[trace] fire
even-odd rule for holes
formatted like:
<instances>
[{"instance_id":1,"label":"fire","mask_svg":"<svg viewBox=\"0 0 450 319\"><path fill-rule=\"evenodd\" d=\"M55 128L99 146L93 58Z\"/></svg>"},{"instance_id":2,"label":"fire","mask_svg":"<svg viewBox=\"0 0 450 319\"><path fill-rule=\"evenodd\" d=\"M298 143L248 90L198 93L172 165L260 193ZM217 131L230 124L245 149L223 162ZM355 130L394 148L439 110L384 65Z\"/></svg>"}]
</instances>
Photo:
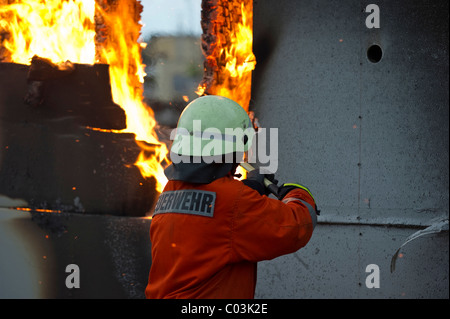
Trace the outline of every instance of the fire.
<instances>
[{"instance_id":1,"label":"fire","mask_svg":"<svg viewBox=\"0 0 450 319\"><path fill-rule=\"evenodd\" d=\"M217 0L217 6L214 7L217 12L216 19L211 22L213 26L211 29L215 41L212 45L206 58L205 66L214 69L214 78L211 84L204 80L199 86L197 92L198 95L211 94L224 96L232 99L237 102L248 112L251 93L251 75L256 63L256 59L253 53L253 0L233 0L235 1Z\"/></svg>"},{"instance_id":2,"label":"fire","mask_svg":"<svg viewBox=\"0 0 450 319\"><path fill-rule=\"evenodd\" d=\"M7 35L2 44L8 52L9 58L14 63L29 64L32 56L36 55L47 58L56 63L68 60L78 63L94 64L95 60L95 29L94 22L95 0L76 0L72 1L50 0L43 1L33 0L15 0L10 5L0 5L0 36L3 32ZM7 0L1 0L1 4Z\"/></svg>"},{"instance_id":3,"label":"fire","mask_svg":"<svg viewBox=\"0 0 450 319\"><path fill-rule=\"evenodd\" d=\"M124 1L117 1L114 8L98 6L97 9L107 28L108 33L105 40L98 49L99 59L110 66L110 72L112 91L115 102L125 110L127 117L127 127L125 131L136 134L136 139L142 150L135 164L140 170L144 177L154 176L157 181L156 190L161 193L167 181L161 163L167 160L168 149L164 143L160 143L154 130L156 124L153 111L143 101L143 85L145 73L141 58L141 50L145 44L138 42L141 25L135 19L136 10L130 2Z\"/></svg>"},{"instance_id":4,"label":"fire","mask_svg":"<svg viewBox=\"0 0 450 319\"><path fill-rule=\"evenodd\" d=\"M74 63L93 64L99 62L109 64L113 100L125 110L127 119L127 127L123 132L135 133L138 145L143 147L136 163L144 177L154 176L157 181L156 190L160 193L167 181L161 163L167 160L166 156L168 152L165 144L160 142L154 130L156 124L152 110L143 101L143 90L144 66L141 61L141 49L144 44L138 42L141 25L136 22L136 6L141 4L136 0L115 1L112 8L102 4L107 1L100 0L0 0L0 43L6 52L0 52L0 56L8 62L30 64L30 59L35 55L50 59L54 64L68 60ZM100 18L106 27L106 39L97 33L96 22Z\"/></svg>"},{"instance_id":5,"label":"fire","mask_svg":"<svg viewBox=\"0 0 450 319\"><path fill-rule=\"evenodd\" d=\"M155 131L156 124L153 112L143 101L143 81L145 74L141 58L141 50L144 44L138 42L141 26L135 16L139 13L140 1L132 0L111 1L103 0L0 0L0 51L0 55L4 61L24 64L28 64L34 55L49 59L55 63L67 61L86 64L105 63L109 65L113 100L125 110L127 118L127 127L123 132L135 133L138 144L142 150L135 164L140 170L144 177L154 176L157 180L156 191L161 192L167 181L163 171L162 163L168 162L166 145L160 142ZM197 93L222 95L233 99L248 111L251 93L251 73L256 63L252 48L253 0L217 0L215 19L206 23L210 25L215 40L204 64L214 68L214 78L212 82L200 84Z\"/></svg>"},{"instance_id":6,"label":"fire","mask_svg":"<svg viewBox=\"0 0 450 319\"><path fill-rule=\"evenodd\" d=\"M32 208L34 209L23 207L17 207L14 209L21 211L33 212L46 213L62 213L62 211L58 210L40 209Z\"/></svg>"}]
</instances>

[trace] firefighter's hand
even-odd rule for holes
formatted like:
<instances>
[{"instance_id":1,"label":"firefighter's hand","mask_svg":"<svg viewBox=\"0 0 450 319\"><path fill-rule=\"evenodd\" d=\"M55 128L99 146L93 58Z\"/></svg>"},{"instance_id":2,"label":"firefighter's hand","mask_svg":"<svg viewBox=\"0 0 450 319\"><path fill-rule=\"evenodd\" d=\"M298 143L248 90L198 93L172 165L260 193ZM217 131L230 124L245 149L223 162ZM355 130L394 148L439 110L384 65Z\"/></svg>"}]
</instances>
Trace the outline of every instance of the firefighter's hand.
<instances>
[{"instance_id":1,"label":"firefighter's hand","mask_svg":"<svg viewBox=\"0 0 450 319\"><path fill-rule=\"evenodd\" d=\"M260 173L258 169L256 169L247 173L247 178L242 182L248 186L256 190L262 195L267 195L267 197L270 193L270 191L266 187L264 183L264 178L268 179L270 181L274 184L276 185L278 182L275 178L274 174L264 174Z\"/></svg>"},{"instance_id":2,"label":"firefighter's hand","mask_svg":"<svg viewBox=\"0 0 450 319\"><path fill-rule=\"evenodd\" d=\"M278 199L281 200L291 191L294 189L300 189L304 190L310 195L313 200L315 204L315 208L317 216L318 215L320 215L320 210L318 210L317 205L313 196L308 188L302 185L293 183L285 183L279 187L278 194Z\"/></svg>"}]
</instances>

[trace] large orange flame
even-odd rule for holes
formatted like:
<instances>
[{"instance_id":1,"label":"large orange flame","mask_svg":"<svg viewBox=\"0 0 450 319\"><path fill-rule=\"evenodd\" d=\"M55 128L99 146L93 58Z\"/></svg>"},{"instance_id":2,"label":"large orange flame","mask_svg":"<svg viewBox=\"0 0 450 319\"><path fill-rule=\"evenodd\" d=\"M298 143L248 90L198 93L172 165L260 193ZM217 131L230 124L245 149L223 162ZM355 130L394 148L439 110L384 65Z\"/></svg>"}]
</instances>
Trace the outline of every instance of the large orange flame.
<instances>
[{"instance_id":1,"label":"large orange flame","mask_svg":"<svg viewBox=\"0 0 450 319\"><path fill-rule=\"evenodd\" d=\"M0 4L0 32L7 35L1 43L7 51L11 62L29 64L32 56L36 55L47 58L56 63L68 60L77 63L93 64L95 60L95 27L94 22L95 0L76 0L72 1L50 0L43 1L35 0L6 1L2 0L0 3L6 2L11 4Z\"/></svg>"},{"instance_id":2,"label":"large orange flame","mask_svg":"<svg viewBox=\"0 0 450 319\"><path fill-rule=\"evenodd\" d=\"M205 65L214 68L214 81L207 84L203 82L198 86L197 95L210 94L225 96L232 99L237 102L248 112L251 94L251 76L256 64L256 59L253 53L253 0L236 0L230 1L222 0L218 0L215 7L216 13L216 19L209 22L214 25L211 29L214 37L216 41L212 44L213 48L207 56Z\"/></svg>"},{"instance_id":3,"label":"large orange flame","mask_svg":"<svg viewBox=\"0 0 450 319\"><path fill-rule=\"evenodd\" d=\"M157 181L156 190L161 193L167 181L161 163L167 160L168 151L165 144L159 142L158 137L154 130L156 123L152 109L143 103L143 85L145 74L141 56L142 43L138 43L141 25L135 19L136 12L133 5L134 1L117 1L114 8L108 7L104 8L96 6L107 27L107 38L98 50L100 60L110 66L110 72L112 91L115 102L125 110L127 117L127 127L125 131L136 134L136 139L142 150L136 163L144 177L154 176Z\"/></svg>"},{"instance_id":4,"label":"large orange flame","mask_svg":"<svg viewBox=\"0 0 450 319\"><path fill-rule=\"evenodd\" d=\"M98 5L95 0L0 0L0 42L5 52L0 52L0 56L8 62L28 64L34 55L47 58L56 63L68 60L75 63L93 64L97 62L109 64L113 100L125 110L127 119L127 128L123 131L134 133L142 151L136 163L144 177L154 176L157 181L156 190L160 193L167 181L161 163L165 160L168 152L165 144L159 142L154 130L156 123L151 109L143 103L142 85L145 74L141 58L141 44L137 40L141 28L132 9L136 1L132 0L115 1L113 11ZM96 11L107 24L107 40L96 47L96 30L95 23Z\"/></svg>"}]
</instances>

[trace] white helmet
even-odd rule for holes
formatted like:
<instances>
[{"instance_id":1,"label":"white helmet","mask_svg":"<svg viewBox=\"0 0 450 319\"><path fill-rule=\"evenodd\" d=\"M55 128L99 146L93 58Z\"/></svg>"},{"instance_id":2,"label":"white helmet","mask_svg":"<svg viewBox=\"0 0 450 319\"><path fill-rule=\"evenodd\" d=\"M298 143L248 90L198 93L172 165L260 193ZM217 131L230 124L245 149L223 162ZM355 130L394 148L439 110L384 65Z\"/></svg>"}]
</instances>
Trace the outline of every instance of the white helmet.
<instances>
[{"instance_id":1,"label":"white helmet","mask_svg":"<svg viewBox=\"0 0 450 319\"><path fill-rule=\"evenodd\" d=\"M178 122L175 137L171 149L171 153L186 156L200 156L207 157L247 151L250 147L255 133L250 119L246 111L237 103L229 98L213 95L207 95L196 99L186 106L181 115Z\"/></svg>"}]
</instances>

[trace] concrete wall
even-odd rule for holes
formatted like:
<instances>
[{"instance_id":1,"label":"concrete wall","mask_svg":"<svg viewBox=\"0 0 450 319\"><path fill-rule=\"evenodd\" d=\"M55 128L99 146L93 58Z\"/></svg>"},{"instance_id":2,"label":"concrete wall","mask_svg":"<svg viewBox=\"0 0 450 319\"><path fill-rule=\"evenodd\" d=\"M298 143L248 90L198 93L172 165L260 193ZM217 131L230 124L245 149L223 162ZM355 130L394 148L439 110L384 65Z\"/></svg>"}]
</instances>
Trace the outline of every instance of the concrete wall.
<instances>
[{"instance_id":1,"label":"concrete wall","mask_svg":"<svg viewBox=\"0 0 450 319\"><path fill-rule=\"evenodd\" d=\"M0 270L2 275L0 279L0 299L19 298L80 298L84 299L109 298L114 299L121 298L128 299L143 298L151 263L151 247L149 235L150 219L142 217L131 217L69 213L51 213L25 212L1 207L14 204L10 199L0 196ZM79 288L72 288L69 284L77 282L71 269L66 270L67 266L74 264L79 267ZM68 279L69 287L65 285Z\"/></svg>"},{"instance_id":2,"label":"concrete wall","mask_svg":"<svg viewBox=\"0 0 450 319\"><path fill-rule=\"evenodd\" d=\"M449 127L448 60L448 1L305 1L281 0L276 2L254 1L254 50L258 63L253 77L252 106L262 127L279 129L279 168L276 174L281 181L302 183L310 187L322 211L316 231L308 246L295 254L260 263L256 297L267 298L448 298ZM409 235L438 221L447 219L447 230L437 235L424 236L403 247L394 272L390 271L391 257ZM367 29L365 7L371 3L377 4L380 10L380 29ZM368 264L377 264L380 269L380 288L368 289L365 284ZM374 43L381 48L383 55L378 63L369 62L367 50Z\"/></svg>"}]
</instances>

